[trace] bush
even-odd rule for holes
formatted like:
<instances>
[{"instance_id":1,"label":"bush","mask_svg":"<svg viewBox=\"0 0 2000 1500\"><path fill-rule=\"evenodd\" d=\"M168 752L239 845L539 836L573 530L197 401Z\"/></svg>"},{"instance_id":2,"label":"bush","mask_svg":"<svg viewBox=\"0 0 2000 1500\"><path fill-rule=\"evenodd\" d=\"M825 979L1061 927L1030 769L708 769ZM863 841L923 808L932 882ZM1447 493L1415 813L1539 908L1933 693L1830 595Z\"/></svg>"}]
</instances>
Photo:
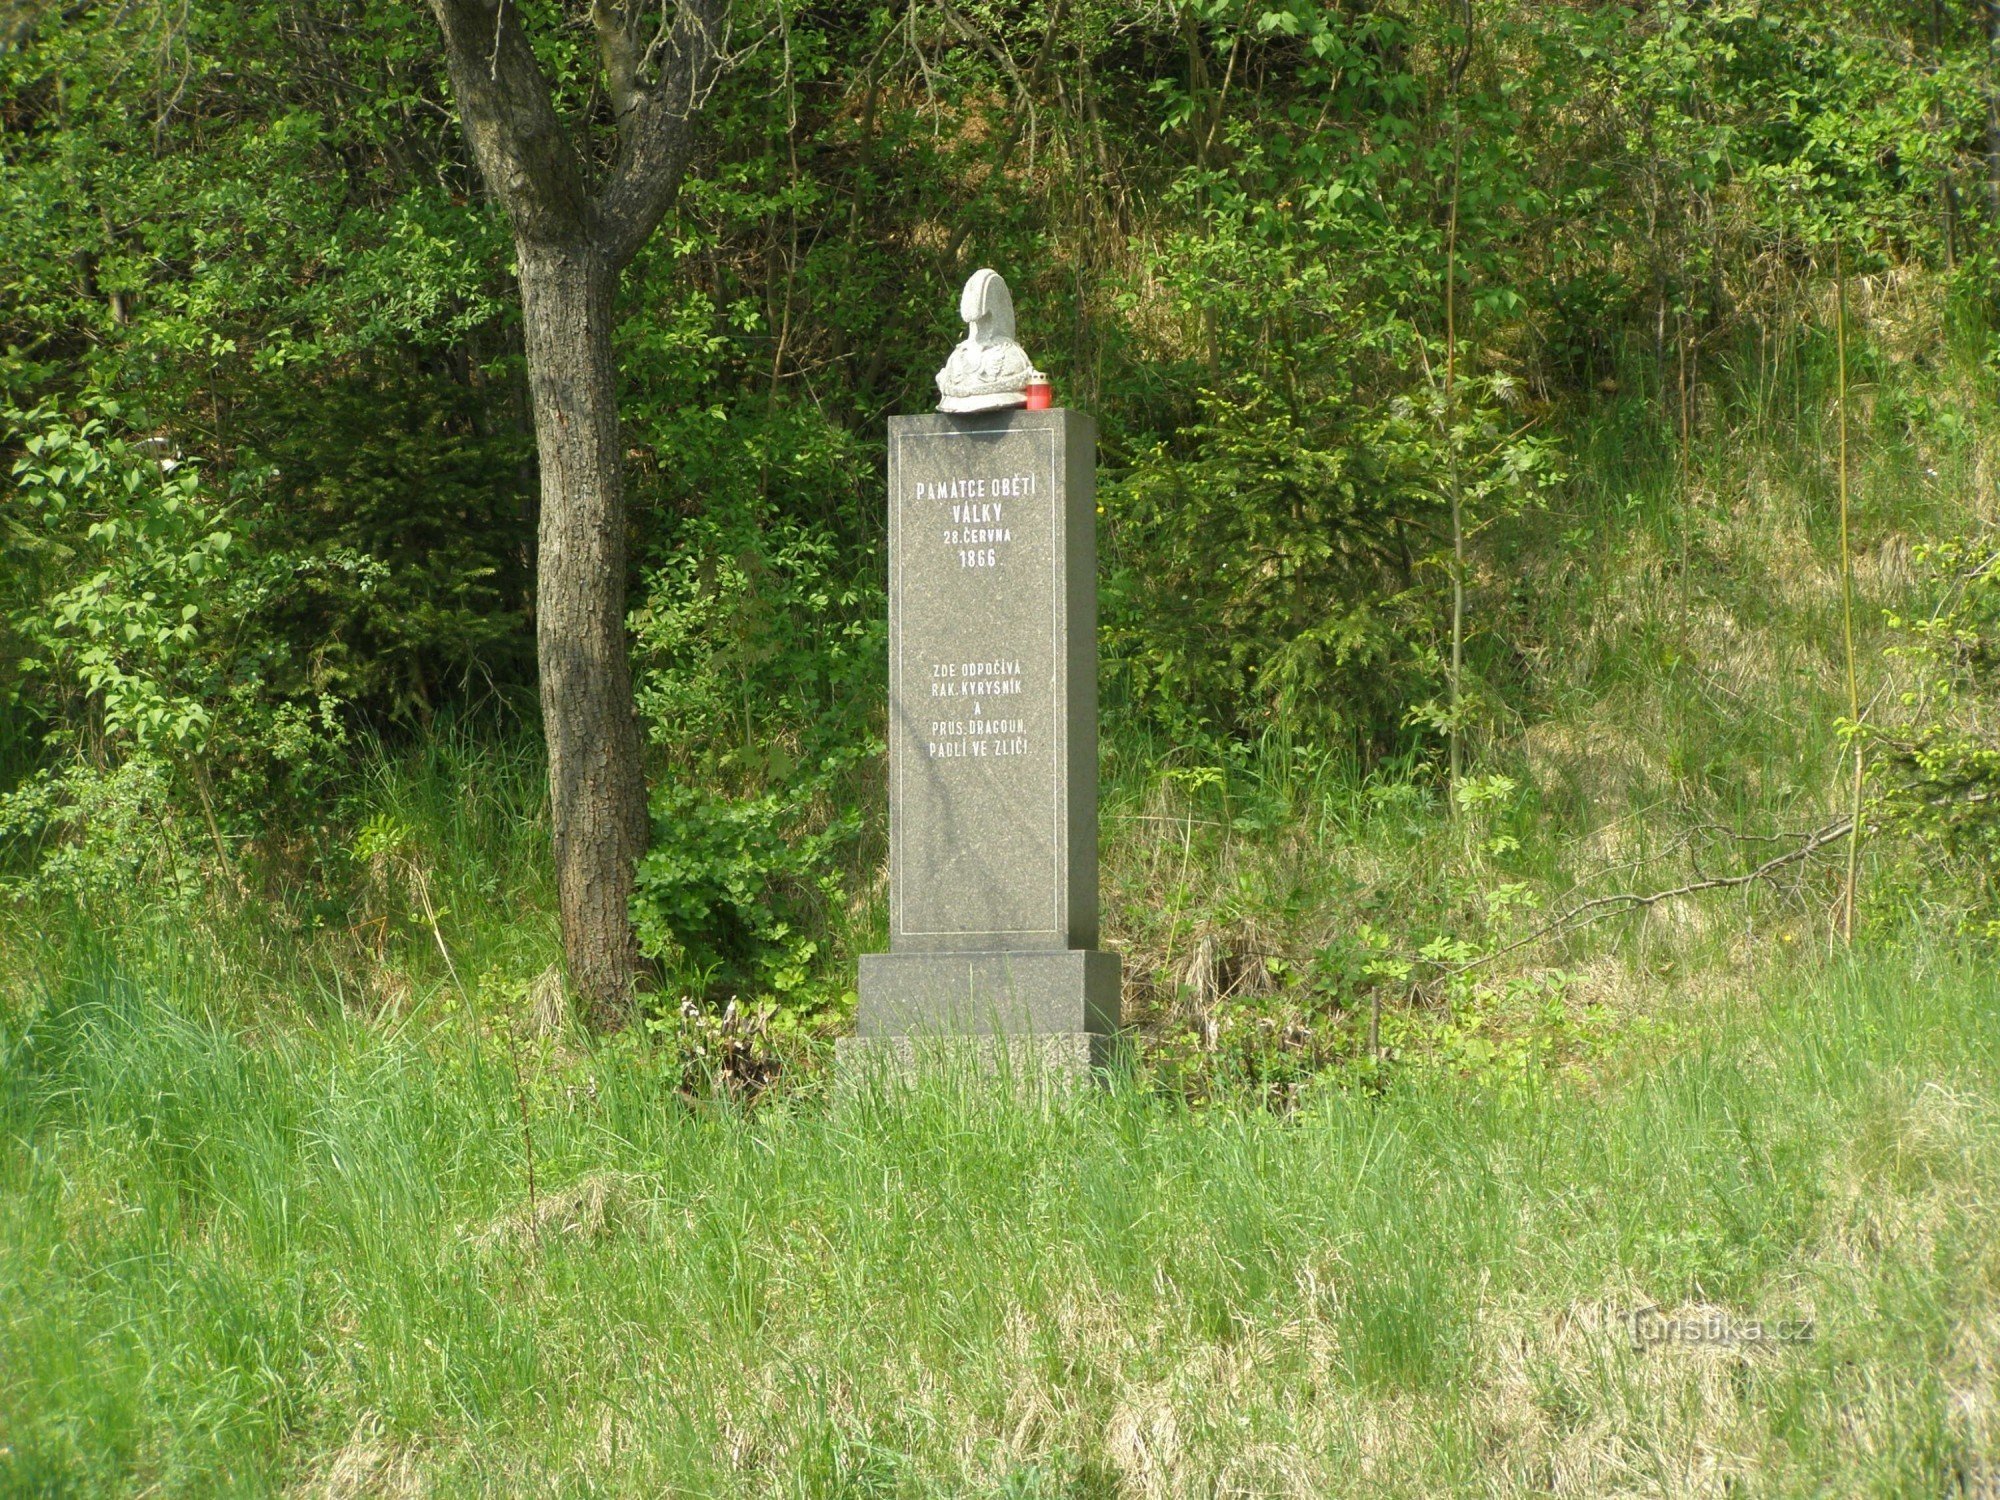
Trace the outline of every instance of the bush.
<instances>
[{"instance_id":1,"label":"bush","mask_svg":"<svg viewBox=\"0 0 2000 1500\"><path fill-rule=\"evenodd\" d=\"M662 962L681 987L700 995L774 997L805 1009L827 998L823 987L812 986L822 943L808 934L827 930L825 908L839 905L842 881L830 858L858 832L860 819L852 813L812 832L801 831L799 806L779 792L737 800L701 787L669 783L653 794L654 845L638 864L633 914L643 953Z\"/></svg>"},{"instance_id":2,"label":"bush","mask_svg":"<svg viewBox=\"0 0 2000 1500\"><path fill-rule=\"evenodd\" d=\"M1874 757L1879 788L1872 815L1889 829L1912 838L1932 853L1926 870L1953 876L1956 890L1968 894L1987 931L2000 937L2000 726L2000 558L1988 537L1935 544L1918 549L1918 560L1929 563L1937 584L1937 603L1928 617L1891 616L1888 623L1901 639L1889 651L1910 666L1914 680L1901 696L1895 722L1880 726L1850 726Z\"/></svg>"},{"instance_id":3,"label":"bush","mask_svg":"<svg viewBox=\"0 0 2000 1500\"><path fill-rule=\"evenodd\" d=\"M715 999L777 999L789 1013L821 1006L845 987L829 945L846 875L839 862L857 841L874 786L858 769L880 755L885 610L876 532L855 522L874 483L868 454L814 411L781 406L734 416L702 409L661 421L654 433L655 450L677 460L657 481L670 508L631 620L638 647L637 698L656 759L652 847L638 868L633 911L642 947L680 993Z\"/></svg>"},{"instance_id":4,"label":"bush","mask_svg":"<svg viewBox=\"0 0 2000 1500\"><path fill-rule=\"evenodd\" d=\"M198 810L218 859L228 861L222 827L236 814L254 828L313 790L332 769L345 736L333 695L314 690L268 616L303 564L295 556L254 550L241 519L205 486L199 468L128 432L117 403L100 400L79 421L46 405L7 414L22 453L12 468L17 507L5 619L8 652L21 668L12 690L42 717L45 766L0 800L0 830L39 847L48 879L74 892L112 878L138 857L132 829L142 815L157 827L167 865L179 869L188 842L172 822ZM366 559L327 553L318 562L367 577Z\"/></svg>"}]
</instances>

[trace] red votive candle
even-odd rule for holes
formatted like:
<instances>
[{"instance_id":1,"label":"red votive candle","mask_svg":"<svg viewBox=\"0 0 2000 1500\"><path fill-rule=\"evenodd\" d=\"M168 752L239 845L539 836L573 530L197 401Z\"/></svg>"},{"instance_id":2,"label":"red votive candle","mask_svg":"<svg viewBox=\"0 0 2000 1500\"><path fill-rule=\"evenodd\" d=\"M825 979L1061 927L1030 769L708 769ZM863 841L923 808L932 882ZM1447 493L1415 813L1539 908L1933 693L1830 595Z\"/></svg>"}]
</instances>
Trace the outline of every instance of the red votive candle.
<instances>
[{"instance_id":1,"label":"red votive candle","mask_svg":"<svg viewBox=\"0 0 2000 1500\"><path fill-rule=\"evenodd\" d=\"M1025 389L1025 410L1046 410L1051 408L1053 397L1052 385L1047 377L1038 372L1032 375Z\"/></svg>"}]
</instances>

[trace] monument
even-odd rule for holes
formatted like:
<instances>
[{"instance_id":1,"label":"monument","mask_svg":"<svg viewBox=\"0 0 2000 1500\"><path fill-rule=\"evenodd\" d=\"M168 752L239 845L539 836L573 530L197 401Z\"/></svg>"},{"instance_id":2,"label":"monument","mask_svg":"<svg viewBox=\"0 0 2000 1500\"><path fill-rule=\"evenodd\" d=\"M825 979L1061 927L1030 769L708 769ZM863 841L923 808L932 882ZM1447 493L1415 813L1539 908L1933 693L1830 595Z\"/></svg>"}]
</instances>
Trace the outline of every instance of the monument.
<instances>
[{"instance_id":1,"label":"monument","mask_svg":"<svg viewBox=\"0 0 2000 1500\"><path fill-rule=\"evenodd\" d=\"M1015 340L1012 300L1001 277L982 269L968 281L959 307L969 331L938 376L939 413L889 419L889 604L890 952L861 956L856 1036L840 1044L843 1066L881 1055L907 1062L928 1039L1077 1070L1106 1063L1120 1024L1119 957L1098 949L1095 425L1086 413L1046 407L1047 385Z\"/></svg>"}]
</instances>

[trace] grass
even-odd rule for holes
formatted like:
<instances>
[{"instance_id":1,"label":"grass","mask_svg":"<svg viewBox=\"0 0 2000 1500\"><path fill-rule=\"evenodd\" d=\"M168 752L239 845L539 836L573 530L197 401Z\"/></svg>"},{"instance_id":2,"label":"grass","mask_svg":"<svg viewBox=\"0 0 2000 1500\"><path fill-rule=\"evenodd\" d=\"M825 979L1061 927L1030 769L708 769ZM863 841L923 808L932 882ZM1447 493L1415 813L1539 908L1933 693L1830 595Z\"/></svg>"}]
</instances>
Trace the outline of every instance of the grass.
<instances>
[{"instance_id":1,"label":"grass","mask_svg":"<svg viewBox=\"0 0 2000 1500\"><path fill-rule=\"evenodd\" d=\"M2000 1478L2000 978L1955 941L1971 882L1882 842L1864 860L1862 943L1830 952L1836 867L1531 943L1463 976L1454 959L1509 944L1568 900L1737 868L1841 810L1841 670L1826 341L1805 317L1776 350L1714 360L1685 470L1654 405L1626 393L1570 424L1571 479L1551 507L1481 547L1469 595L1485 720L1466 807L1450 809L1421 765L1360 766L1278 737L1225 752L1108 735L1103 796L1105 917L1145 1044L1139 1073L1098 1094L1024 1105L963 1079L892 1097L828 1095L821 1037L784 1038L785 1078L755 1102L690 1093L687 1052L639 1031L590 1043L564 1028L538 754L523 739L449 728L375 761L288 855L305 874L244 899L237 886L115 893L87 918L47 902L0 908L0 1495L840 1495L1973 1495ZM1864 700L1896 702L1880 615L1922 596L1911 543L1994 527L2000 449L1982 340L1950 333L1932 287L1878 283L1857 296L1857 561ZM876 829L824 934L829 977L884 930ZM1810 1341L1634 1347L1632 1314L1643 1331L1810 1319Z\"/></svg>"},{"instance_id":2,"label":"grass","mask_svg":"<svg viewBox=\"0 0 2000 1500\"><path fill-rule=\"evenodd\" d=\"M221 1023L221 997L168 938L120 960L86 934L44 992L6 1011L0 1223L0 1492L12 1495L454 1495L1933 1494L2000 1459L2000 979L1923 948L1783 978L1769 994L1689 994L1691 1044L1625 1051L1590 1089L1538 1074L1505 1091L1412 1072L1380 1096L1327 1086L1291 1115L1189 1108L1133 1084L1022 1108L964 1081L845 1101L795 1091L748 1110L684 1100L643 1050L614 1044L539 1066L533 1118L544 1195L529 1216L507 1064L463 1013L391 1029L345 1018L251 1033ZM1636 1348L1621 1314L1652 1305L1689 1319L1811 1319L1809 1344Z\"/></svg>"}]
</instances>

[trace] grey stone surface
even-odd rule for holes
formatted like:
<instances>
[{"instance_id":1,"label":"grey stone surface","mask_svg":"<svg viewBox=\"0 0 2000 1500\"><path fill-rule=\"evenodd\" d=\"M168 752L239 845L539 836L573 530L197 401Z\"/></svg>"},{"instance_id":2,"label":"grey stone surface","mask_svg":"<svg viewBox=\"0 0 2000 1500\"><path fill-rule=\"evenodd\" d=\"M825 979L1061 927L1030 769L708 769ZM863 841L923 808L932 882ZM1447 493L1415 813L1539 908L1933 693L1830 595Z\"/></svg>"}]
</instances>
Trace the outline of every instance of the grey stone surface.
<instances>
[{"instance_id":1,"label":"grey stone surface","mask_svg":"<svg viewBox=\"0 0 2000 1500\"><path fill-rule=\"evenodd\" d=\"M890 604L891 946L894 951L1089 948L1097 941L1094 424L1086 414L1060 410L890 419Z\"/></svg>"},{"instance_id":2,"label":"grey stone surface","mask_svg":"<svg viewBox=\"0 0 2000 1500\"><path fill-rule=\"evenodd\" d=\"M1117 955L1095 949L1044 952L896 953L861 956L859 984L868 1001L857 1017L857 1033L863 1036L954 1034L1112 1032L1120 1026L1120 963Z\"/></svg>"},{"instance_id":3,"label":"grey stone surface","mask_svg":"<svg viewBox=\"0 0 2000 1500\"><path fill-rule=\"evenodd\" d=\"M890 953L862 957L856 1040L841 1052L844 1065L877 1042L1002 1035L1048 1039L1054 1055L1088 1061L1120 1027L1117 955L1098 952L1095 425L1086 414L1057 409L891 418L889 436L890 592Z\"/></svg>"}]
</instances>

